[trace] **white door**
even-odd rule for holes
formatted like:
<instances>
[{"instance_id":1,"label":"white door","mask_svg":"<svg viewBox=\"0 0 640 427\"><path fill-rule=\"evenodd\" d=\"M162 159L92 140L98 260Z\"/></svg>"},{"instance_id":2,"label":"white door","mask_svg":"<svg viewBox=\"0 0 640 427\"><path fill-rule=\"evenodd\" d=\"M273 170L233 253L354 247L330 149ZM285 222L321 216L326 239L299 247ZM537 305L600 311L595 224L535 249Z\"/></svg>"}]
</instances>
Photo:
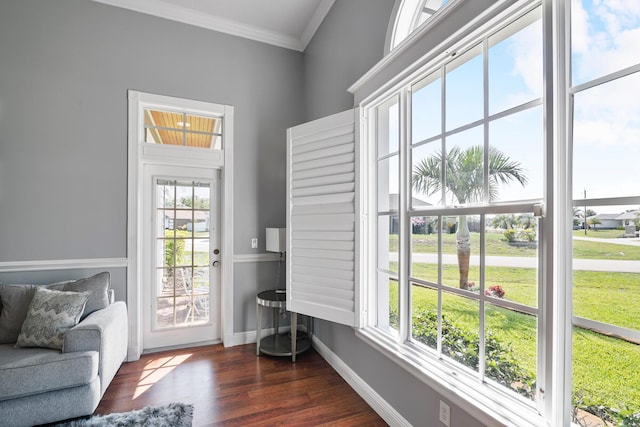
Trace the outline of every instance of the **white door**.
<instances>
[{"instance_id":1,"label":"white door","mask_svg":"<svg viewBox=\"0 0 640 427\"><path fill-rule=\"evenodd\" d=\"M144 242L143 251L144 279L143 288L144 310L143 346L145 350L207 342L214 342L220 340L220 299L219 200L218 174L216 169L152 165L146 165L144 171Z\"/></svg>"}]
</instances>

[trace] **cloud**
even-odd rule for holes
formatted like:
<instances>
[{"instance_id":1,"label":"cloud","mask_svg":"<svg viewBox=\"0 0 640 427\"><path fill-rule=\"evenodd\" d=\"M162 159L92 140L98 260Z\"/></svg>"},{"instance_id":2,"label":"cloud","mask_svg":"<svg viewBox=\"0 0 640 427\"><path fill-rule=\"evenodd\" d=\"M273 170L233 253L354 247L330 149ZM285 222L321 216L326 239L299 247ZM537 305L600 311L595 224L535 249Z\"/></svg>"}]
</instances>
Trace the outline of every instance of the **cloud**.
<instances>
[{"instance_id":1,"label":"cloud","mask_svg":"<svg viewBox=\"0 0 640 427\"><path fill-rule=\"evenodd\" d=\"M587 11L584 6L589 3L585 0L572 0L572 38L574 83L581 83L616 71L637 64L640 60L640 3L636 0L594 0Z\"/></svg>"},{"instance_id":2,"label":"cloud","mask_svg":"<svg viewBox=\"0 0 640 427\"><path fill-rule=\"evenodd\" d=\"M511 47L514 58L514 73L521 75L526 86L530 92L529 99L531 95L540 96L543 85L543 72L542 29L541 21L537 21L531 25L514 35Z\"/></svg>"}]
</instances>

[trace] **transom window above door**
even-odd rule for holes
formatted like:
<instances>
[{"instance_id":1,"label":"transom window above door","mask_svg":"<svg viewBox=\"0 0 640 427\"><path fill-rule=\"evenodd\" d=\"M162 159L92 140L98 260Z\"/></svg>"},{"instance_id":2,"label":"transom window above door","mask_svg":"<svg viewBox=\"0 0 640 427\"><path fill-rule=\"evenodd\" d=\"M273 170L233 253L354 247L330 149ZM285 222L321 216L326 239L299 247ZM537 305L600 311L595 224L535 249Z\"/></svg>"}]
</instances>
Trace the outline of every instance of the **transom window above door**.
<instances>
[{"instance_id":1,"label":"transom window above door","mask_svg":"<svg viewBox=\"0 0 640 427\"><path fill-rule=\"evenodd\" d=\"M156 109L144 108L144 142L153 144L179 146L218 150L222 150L222 128L223 122L222 117L216 117L197 115L180 112L165 111Z\"/></svg>"}]
</instances>

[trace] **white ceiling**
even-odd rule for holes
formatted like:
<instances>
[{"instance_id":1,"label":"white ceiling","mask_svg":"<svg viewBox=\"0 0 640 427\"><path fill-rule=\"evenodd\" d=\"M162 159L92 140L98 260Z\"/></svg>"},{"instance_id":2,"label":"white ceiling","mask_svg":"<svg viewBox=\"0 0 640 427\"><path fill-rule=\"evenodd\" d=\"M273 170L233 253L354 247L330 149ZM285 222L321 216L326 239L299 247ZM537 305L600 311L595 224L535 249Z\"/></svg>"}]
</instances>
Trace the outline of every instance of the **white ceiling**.
<instances>
[{"instance_id":1,"label":"white ceiling","mask_svg":"<svg viewBox=\"0 0 640 427\"><path fill-rule=\"evenodd\" d=\"M193 25L299 51L304 50L333 4L335 0L93 0L99 2Z\"/></svg>"}]
</instances>

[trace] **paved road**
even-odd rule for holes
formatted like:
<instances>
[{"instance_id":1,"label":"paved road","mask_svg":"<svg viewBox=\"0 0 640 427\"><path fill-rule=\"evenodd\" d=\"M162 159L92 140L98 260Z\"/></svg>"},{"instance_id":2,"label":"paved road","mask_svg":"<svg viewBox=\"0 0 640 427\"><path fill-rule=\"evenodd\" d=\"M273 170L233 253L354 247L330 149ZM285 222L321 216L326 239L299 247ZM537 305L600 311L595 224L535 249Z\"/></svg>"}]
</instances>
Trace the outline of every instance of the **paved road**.
<instances>
[{"instance_id":1,"label":"paved road","mask_svg":"<svg viewBox=\"0 0 640 427\"><path fill-rule=\"evenodd\" d=\"M578 259L573 259L573 265L575 270L622 272L640 273L640 261L614 260ZM515 267L516 268L537 268L537 258L529 257L487 256L485 262L487 266ZM413 255L413 262L430 263L437 263L437 255L431 254L418 253ZM453 254L443 254L443 264L457 264L457 256ZM473 266L479 265L479 255L472 255L469 263ZM390 254L390 261L397 261L397 254Z\"/></svg>"},{"instance_id":2,"label":"paved road","mask_svg":"<svg viewBox=\"0 0 640 427\"><path fill-rule=\"evenodd\" d=\"M574 236L574 240L591 241L591 242L606 243L616 244L630 246L640 246L640 238L616 238L608 239L588 237L578 236Z\"/></svg>"},{"instance_id":3,"label":"paved road","mask_svg":"<svg viewBox=\"0 0 640 427\"><path fill-rule=\"evenodd\" d=\"M640 273L640 261L618 260L584 259L573 259L573 270L620 272ZM531 257L487 256L485 262L487 266L509 267L520 268L537 268L537 258ZM631 246L640 246L640 239L633 238L607 239L574 236L575 239L603 243L610 243ZM437 263L437 254L432 254L417 253L413 255L413 261L423 263ZM442 264L451 264L458 265L457 256L454 254L443 254ZM473 266L479 265L479 255L472 255L469 263ZM390 261L397 261L397 253L390 253Z\"/></svg>"}]
</instances>

